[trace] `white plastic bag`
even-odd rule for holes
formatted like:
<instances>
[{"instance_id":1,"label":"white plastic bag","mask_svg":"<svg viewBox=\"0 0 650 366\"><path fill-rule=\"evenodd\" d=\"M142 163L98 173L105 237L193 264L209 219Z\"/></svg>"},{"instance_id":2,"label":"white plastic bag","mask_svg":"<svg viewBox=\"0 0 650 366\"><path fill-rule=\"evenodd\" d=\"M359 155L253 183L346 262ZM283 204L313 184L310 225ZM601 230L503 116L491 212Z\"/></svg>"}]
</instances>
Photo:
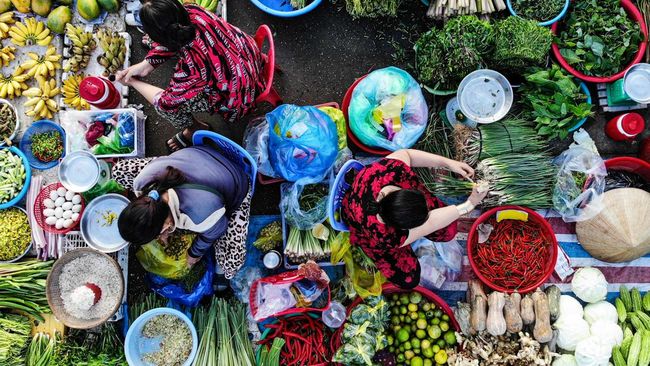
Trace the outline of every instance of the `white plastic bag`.
<instances>
[{"instance_id":1,"label":"white plastic bag","mask_svg":"<svg viewBox=\"0 0 650 366\"><path fill-rule=\"evenodd\" d=\"M553 161L559 166L553 194L554 209L559 212L565 222L575 222L588 220L597 215L603 208L603 194L605 186L605 178L607 174L604 162L600 156L593 141L583 128L573 134L574 142L571 146ZM586 176L585 184L581 183Z\"/></svg>"},{"instance_id":2,"label":"white plastic bag","mask_svg":"<svg viewBox=\"0 0 650 366\"><path fill-rule=\"evenodd\" d=\"M412 247L418 258L421 266L420 285L432 290L441 288L445 281L453 281L457 279L461 272L463 254L461 245L456 241L452 241L443 243L439 242L432 242L426 239L422 239L415 242Z\"/></svg>"},{"instance_id":3,"label":"white plastic bag","mask_svg":"<svg viewBox=\"0 0 650 366\"><path fill-rule=\"evenodd\" d=\"M270 163L268 150L269 132L269 125L267 121L264 117L259 117L252 120L247 127L244 134L244 142L243 146L257 163L259 173L268 177L279 178L279 176L273 169Z\"/></svg>"}]
</instances>

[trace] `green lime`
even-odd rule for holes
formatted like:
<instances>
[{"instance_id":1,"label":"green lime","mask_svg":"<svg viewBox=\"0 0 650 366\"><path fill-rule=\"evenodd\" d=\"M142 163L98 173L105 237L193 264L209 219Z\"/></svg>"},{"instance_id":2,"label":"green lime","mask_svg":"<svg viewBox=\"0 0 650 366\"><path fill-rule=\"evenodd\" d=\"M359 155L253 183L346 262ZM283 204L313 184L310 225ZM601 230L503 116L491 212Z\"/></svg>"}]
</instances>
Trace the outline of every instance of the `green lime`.
<instances>
[{"instance_id":1,"label":"green lime","mask_svg":"<svg viewBox=\"0 0 650 366\"><path fill-rule=\"evenodd\" d=\"M420 329L426 329L427 327L427 321L424 319L418 319L416 323L417 328Z\"/></svg>"},{"instance_id":2,"label":"green lime","mask_svg":"<svg viewBox=\"0 0 650 366\"><path fill-rule=\"evenodd\" d=\"M421 357L417 356L411 359L411 366L423 366L424 364L423 360Z\"/></svg>"},{"instance_id":3,"label":"green lime","mask_svg":"<svg viewBox=\"0 0 650 366\"><path fill-rule=\"evenodd\" d=\"M440 323L440 319L438 318L433 318L433 320L431 322L432 324L437 325Z\"/></svg>"},{"instance_id":4,"label":"green lime","mask_svg":"<svg viewBox=\"0 0 650 366\"><path fill-rule=\"evenodd\" d=\"M410 350L412 349L412 345L411 342L408 341L403 344L405 350Z\"/></svg>"},{"instance_id":5,"label":"green lime","mask_svg":"<svg viewBox=\"0 0 650 366\"><path fill-rule=\"evenodd\" d=\"M439 325L440 329L444 332L448 331L449 329L449 324L445 321L441 321Z\"/></svg>"},{"instance_id":6,"label":"green lime","mask_svg":"<svg viewBox=\"0 0 650 366\"><path fill-rule=\"evenodd\" d=\"M419 304L422 300L422 294L421 294L418 292L411 292L409 296L410 302L413 304Z\"/></svg>"},{"instance_id":7,"label":"green lime","mask_svg":"<svg viewBox=\"0 0 650 366\"><path fill-rule=\"evenodd\" d=\"M421 350L419 349L413 349L413 352L417 355L419 355L421 352Z\"/></svg>"},{"instance_id":8,"label":"green lime","mask_svg":"<svg viewBox=\"0 0 650 366\"><path fill-rule=\"evenodd\" d=\"M448 322L450 319L448 315L447 314L443 314L442 316L442 320Z\"/></svg>"},{"instance_id":9,"label":"green lime","mask_svg":"<svg viewBox=\"0 0 650 366\"><path fill-rule=\"evenodd\" d=\"M404 352L404 355L407 360L411 360L415 355L413 351L408 350Z\"/></svg>"},{"instance_id":10,"label":"green lime","mask_svg":"<svg viewBox=\"0 0 650 366\"><path fill-rule=\"evenodd\" d=\"M409 338L409 333L407 329L403 328L397 332L397 338L400 343L406 342Z\"/></svg>"},{"instance_id":11,"label":"green lime","mask_svg":"<svg viewBox=\"0 0 650 366\"><path fill-rule=\"evenodd\" d=\"M431 309L431 305L427 302L422 305L422 310L426 312L430 310Z\"/></svg>"},{"instance_id":12,"label":"green lime","mask_svg":"<svg viewBox=\"0 0 650 366\"><path fill-rule=\"evenodd\" d=\"M424 360L423 366L433 366L433 362L432 360L427 358L427 359Z\"/></svg>"},{"instance_id":13,"label":"green lime","mask_svg":"<svg viewBox=\"0 0 650 366\"><path fill-rule=\"evenodd\" d=\"M418 318L421 319L426 319L426 314L424 312L420 311L419 313L418 311Z\"/></svg>"},{"instance_id":14,"label":"green lime","mask_svg":"<svg viewBox=\"0 0 650 366\"><path fill-rule=\"evenodd\" d=\"M433 345L431 348L431 349L434 354L440 351L440 346L436 345Z\"/></svg>"},{"instance_id":15,"label":"green lime","mask_svg":"<svg viewBox=\"0 0 650 366\"><path fill-rule=\"evenodd\" d=\"M442 349L443 348L446 346L446 342L442 339L439 339L436 344Z\"/></svg>"},{"instance_id":16,"label":"green lime","mask_svg":"<svg viewBox=\"0 0 650 366\"><path fill-rule=\"evenodd\" d=\"M386 339L387 339L388 344L392 346L394 343L394 339L392 335L387 335Z\"/></svg>"},{"instance_id":17,"label":"green lime","mask_svg":"<svg viewBox=\"0 0 650 366\"><path fill-rule=\"evenodd\" d=\"M425 330L419 329L417 330L416 330L415 334L418 339L424 339L427 335Z\"/></svg>"},{"instance_id":18,"label":"green lime","mask_svg":"<svg viewBox=\"0 0 650 366\"><path fill-rule=\"evenodd\" d=\"M441 364L443 364L447 362L447 355L445 351L443 350L441 350L435 354L435 359L436 363Z\"/></svg>"},{"instance_id":19,"label":"green lime","mask_svg":"<svg viewBox=\"0 0 650 366\"><path fill-rule=\"evenodd\" d=\"M421 341L421 348L424 349L429 349L431 346L431 342L427 339L425 339Z\"/></svg>"},{"instance_id":20,"label":"green lime","mask_svg":"<svg viewBox=\"0 0 650 366\"><path fill-rule=\"evenodd\" d=\"M400 321L399 316L395 315L391 317L391 324L394 325L399 325L400 323Z\"/></svg>"},{"instance_id":21,"label":"green lime","mask_svg":"<svg viewBox=\"0 0 650 366\"><path fill-rule=\"evenodd\" d=\"M405 315L407 314L408 310L406 306L400 306L399 311L400 314Z\"/></svg>"},{"instance_id":22,"label":"green lime","mask_svg":"<svg viewBox=\"0 0 650 366\"><path fill-rule=\"evenodd\" d=\"M442 332L440 327L436 325L431 325L433 326L429 326L427 330L429 337L431 337L433 339L437 339L441 336Z\"/></svg>"},{"instance_id":23,"label":"green lime","mask_svg":"<svg viewBox=\"0 0 650 366\"><path fill-rule=\"evenodd\" d=\"M410 342L413 349L420 349L421 347L421 343L419 339L415 338L416 339L412 339L411 342Z\"/></svg>"},{"instance_id":24,"label":"green lime","mask_svg":"<svg viewBox=\"0 0 650 366\"><path fill-rule=\"evenodd\" d=\"M443 313L440 309L436 309L434 313L435 315L435 317L440 318L443 314Z\"/></svg>"},{"instance_id":25,"label":"green lime","mask_svg":"<svg viewBox=\"0 0 650 366\"><path fill-rule=\"evenodd\" d=\"M406 307L408 307L408 311L413 312L417 312L418 308L417 304L411 303Z\"/></svg>"},{"instance_id":26,"label":"green lime","mask_svg":"<svg viewBox=\"0 0 650 366\"><path fill-rule=\"evenodd\" d=\"M434 357L434 353L432 348L422 348L422 355L426 358L432 358Z\"/></svg>"},{"instance_id":27,"label":"green lime","mask_svg":"<svg viewBox=\"0 0 650 366\"><path fill-rule=\"evenodd\" d=\"M449 331L444 334L444 339L446 343L448 346L452 346L456 344L456 337L454 332L453 331Z\"/></svg>"},{"instance_id":28,"label":"green lime","mask_svg":"<svg viewBox=\"0 0 650 366\"><path fill-rule=\"evenodd\" d=\"M397 355L396 360L399 363L403 363L405 362L405 358L404 354L401 353Z\"/></svg>"},{"instance_id":29,"label":"green lime","mask_svg":"<svg viewBox=\"0 0 650 366\"><path fill-rule=\"evenodd\" d=\"M402 294L399 299L401 304L404 305L410 304L409 303L409 299L407 294Z\"/></svg>"}]
</instances>

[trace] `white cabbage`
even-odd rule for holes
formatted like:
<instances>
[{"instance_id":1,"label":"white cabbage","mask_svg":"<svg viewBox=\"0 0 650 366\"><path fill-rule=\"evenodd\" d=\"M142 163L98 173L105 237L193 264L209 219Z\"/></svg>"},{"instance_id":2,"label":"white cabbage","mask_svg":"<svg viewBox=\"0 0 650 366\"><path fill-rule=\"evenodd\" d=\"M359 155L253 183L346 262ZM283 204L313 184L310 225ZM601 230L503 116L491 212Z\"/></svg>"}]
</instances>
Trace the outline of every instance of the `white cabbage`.
<instances>
[{"instance_id":1,"label":"white cabbage","mask_svg":"<svg viewBox=\"0 0 650 366\"><path fill-rule=\"evenodd\" d=\"M572 281L572 290L578 298L588 303L593 303L601 301L605 299L607 294L607 280L600 270L592 267L582 267L574 275Z\"/></svg>"}]
</instances>

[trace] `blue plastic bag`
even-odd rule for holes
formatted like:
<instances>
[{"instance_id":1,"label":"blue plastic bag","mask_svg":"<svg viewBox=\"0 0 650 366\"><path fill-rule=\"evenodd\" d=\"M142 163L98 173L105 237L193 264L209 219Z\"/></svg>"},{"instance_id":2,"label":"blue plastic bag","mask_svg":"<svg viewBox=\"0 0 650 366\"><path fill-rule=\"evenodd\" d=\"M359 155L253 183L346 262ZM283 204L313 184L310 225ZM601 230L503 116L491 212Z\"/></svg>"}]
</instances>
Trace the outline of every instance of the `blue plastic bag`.
<instances>
[{"instance_id":1,"label":"blue plastic bag","mask_svg":"<svg viewBox=\"0 0 650 366\"><path fill-rule=\"evenodd\" d=\"M154 292L170 300L175 303L188 307L196 307L203 298L207 296L212 296L214 292L212 284L215 272L215 265L214 252L211 250L205 254L202 260L206 261L206 269L203 276L194 286L191 292L188 292L179 281L168 279L149 273L148 272L149 285Z\"/></svg>"},{"instance_id":2,"label":"blue plastic bag","mask_svg":"<svg viewBox=\"0 0 650 366\"><path fill-rule=\"evenodd\" d=\"M123 147L127 147L134 148L135 128L135 122L132 113L121 113L118 118L117 129L120 141L120 145Z\"/></svg>"},{"instance_id":3,"label":"blue plastic bag","mask_svg":"<svg viewBox=\"0 0 650 366\"><path fill-rule=\"evenodd\" d=\"M314 107L308 106L301 107L294 105L282 105L266 115L269 126L269 144L268 149L270 162L275 172L288 181L293 182L300 180L303 184L318 182L324 178L336 160L338 152L338 138L336 125L327 114Z\"/></svg>"},{"instance_id":4,"label":"blue plastic bag","mask_svg":"<svg viewBox=\"0 0 650 366\"><path fill-rule=\"evenodd\" d=\"M420 87L416 80L405 71L395 67L390 67L374 71L358 83L353 91L348 111L350 128L356 137L366 146L395 151L413 146L424 131L428 120L428 108Z\"/></svg>"}]
</instances>

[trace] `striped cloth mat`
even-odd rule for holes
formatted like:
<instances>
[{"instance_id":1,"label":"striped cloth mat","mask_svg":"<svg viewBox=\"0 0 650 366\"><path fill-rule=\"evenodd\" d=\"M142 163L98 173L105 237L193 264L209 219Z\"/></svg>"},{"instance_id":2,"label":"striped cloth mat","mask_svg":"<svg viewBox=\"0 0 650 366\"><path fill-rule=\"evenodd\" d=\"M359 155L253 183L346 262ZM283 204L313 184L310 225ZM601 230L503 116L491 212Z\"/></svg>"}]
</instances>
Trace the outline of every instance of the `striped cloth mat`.
<instances>
[{"instance_id":1,"label":"striped cloth mat","mask_svg":"<svg viewBox=\"0 0 650 366\"><path fill-rule=\"evenodd\" d=\"M636 260L625 263L605 263L590 256L577 241L574 223L565 223L554 210L543 211L536 211L548 220L556 234L557 241L568 257L571 265L575 269L590 266L601 270L609 283L608 301L612 301L618 294L620 284L625 284L628 288L637 287L641 292L650 291L650 254ZM462 273L454 282L445 282L441 289L434 291L440 296L451 306L455 306L458 301L464 301L467 288L467 281L474 277L466 253L463 259ZM476 210L467 218L460 219L458 228L459 232L456 238L465 252L467 236L471 226L480 213ZM554 273L546 282L556 284L564 294L571 292L570 276L564 282Z\"/></svg>"}]
</instances>

